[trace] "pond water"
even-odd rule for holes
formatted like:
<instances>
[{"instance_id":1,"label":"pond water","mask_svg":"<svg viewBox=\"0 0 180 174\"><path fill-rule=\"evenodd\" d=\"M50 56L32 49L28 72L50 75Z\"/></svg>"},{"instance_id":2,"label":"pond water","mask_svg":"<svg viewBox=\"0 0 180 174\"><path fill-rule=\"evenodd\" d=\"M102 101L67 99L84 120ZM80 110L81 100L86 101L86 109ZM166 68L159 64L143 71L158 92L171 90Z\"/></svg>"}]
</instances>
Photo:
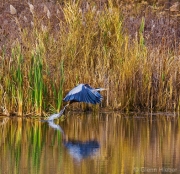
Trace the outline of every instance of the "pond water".
<instances>
[{"instance_id":1,"label":"pond water","mask_svg":"<svg viewBox=\"0 0 180 174\"><path fill-rule=\"evenodd\" d=\"M34 118L16 118L0 117L0 174L46 174L94 174L147 173L180 173L180 119L176 116L161 114L151 115L153 116L135 114L130 116L125 114L113 113L86 114L84 113L68 113L68 116L63 120L56 120L53 122L41 122Z\"/></svg>"}]
</instances>

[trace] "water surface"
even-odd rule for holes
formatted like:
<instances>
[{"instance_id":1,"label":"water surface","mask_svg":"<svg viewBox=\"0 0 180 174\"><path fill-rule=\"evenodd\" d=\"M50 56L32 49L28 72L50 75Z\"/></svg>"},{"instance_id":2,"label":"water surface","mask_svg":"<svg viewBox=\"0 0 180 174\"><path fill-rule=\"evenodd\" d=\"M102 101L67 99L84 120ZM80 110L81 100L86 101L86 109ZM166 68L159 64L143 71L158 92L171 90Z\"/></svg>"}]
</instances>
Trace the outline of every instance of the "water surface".
<instances>
[{"instance_id":1,"label":"water surface","mask_svg":"<svg viewBox=\"0 0 180 174\"><path fill-rule=\"evenodd\" d=\"M0 174L7 174L11 173L26 174L30 173L47 174L51 173L56 174L93 174L146 173L180 173L180 119L176 116L161 114L150 116L137 114L129 116L124 114L114 113L89 114L79 113L69 113L67 118L63 120L57 120L53 122L42 122L32 118L14 118L0 117L0 161Z\"/></svg>"}]
</instances>

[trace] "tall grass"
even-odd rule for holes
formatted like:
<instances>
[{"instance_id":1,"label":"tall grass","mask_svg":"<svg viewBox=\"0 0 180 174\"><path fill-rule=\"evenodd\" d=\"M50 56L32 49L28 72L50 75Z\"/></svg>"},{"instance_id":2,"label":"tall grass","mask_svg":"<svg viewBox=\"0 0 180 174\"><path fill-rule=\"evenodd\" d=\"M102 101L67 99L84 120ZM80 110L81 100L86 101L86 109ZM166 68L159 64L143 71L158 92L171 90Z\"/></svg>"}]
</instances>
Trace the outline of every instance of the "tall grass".
<instances>
[{"instance_id":1,"label":"tall grass","mask_svg":"<svg viewBox=\"0 0 180 174\"><path fill-rule=\"evenodd\" d=\"M118 7L109 1L108 5L100 9L95 3L86 4L82 6L82 1L76 2L67 2L62 6L55 7L62 13L57 13L55 17L40 17L37 11L34 11L32 20L33 25L25 28L21 27L21 20L18 24L21 32L20 37L21 42L17 42L12 50L12 55L10 56L5 52L1 57L0 61L1 90L0 94L3 99L1 106L6 108L9 112L17 112L18 115L33 113L40 115L45 112L53 111L59 111L62 104L62 99L65 94L78 83L88 83L95 87L104 87L109 90L103 93L104 99L102 106L110 109L119 110L169 110L178 111L180 106L179 97L179 73L180 68L179 59L176 54L177 50L171 49L162 49L167 46L163 43L157 47L150 49L146 46L146 40L144 37L144 32L146 23L146 19L143 17L135 38L130 38L124 27L125 22L123 14ZM74 105L74 107L79 107L79 105Z\"/></svg>"},{"instance_id":2,"label":"tall grass","mask_svg":"<svg viewBox=\"0 0 180 174\"><path fill-rule=\"evenodd\" d=\"M34 101L35 107L35 109L36 113L41 114L42 107L43 93L43 83L42 66L43 66L42 62L42 58L39 52L37 52L37 54L36 52L34 56L33 54L32 61L32 67L31 71L30 78L32 82L32 86L34 87L32 91L32 95L33 95L32 97Z\"/></svg>"},{"instance_id":3,"label":"tall grass","mask_svg":"<svg viewBox=\"0 0 180 174\"><path fill-rule=\"evenodd\" d=\"M16 92L15 93L13 92L14 93L13 96L14 97L16 98L17 108L17 113L18 115L22 115L23 113L23 74L22 70L23 56L21 53L21 50L19 44L16 48L12 49L12 57L15 62L16 62L14 68L13 66L12 73L16 72L14 73L16 74L13 74L12 84L12 88L14 88Z\"/></svg>"}]
</instances>

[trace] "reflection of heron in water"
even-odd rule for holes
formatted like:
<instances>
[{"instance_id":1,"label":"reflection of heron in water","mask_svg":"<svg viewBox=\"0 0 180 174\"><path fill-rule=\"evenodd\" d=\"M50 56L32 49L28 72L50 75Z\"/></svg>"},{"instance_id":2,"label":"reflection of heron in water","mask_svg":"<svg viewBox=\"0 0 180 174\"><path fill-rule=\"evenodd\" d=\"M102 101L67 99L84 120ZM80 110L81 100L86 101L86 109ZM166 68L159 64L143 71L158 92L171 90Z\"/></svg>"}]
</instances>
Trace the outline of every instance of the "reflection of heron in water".
<instances>
[{"instance_id":1,"label":"reflection of heron in water","mask_svg":"<svg viewBox=\"0 0 180 174\"><path fill-rule=\"evenodd\" d=\"M65 146L68 150L69 152L72 157L79 161L90 156L95 155L98 150L100 147L99 142L95 140L91 140L83 142L78 140L67 140L69 141L63 140L64 147ZM63 129L60 127L61 126L56 124L52 121L48 121L49 126L53 128L54 129L59 130L63 135L64 138L64 134L65 136Z\"/></svg>"},{"instance_id":2,"label":"reflection of heron in water","mask_svg":"<svg viewBox=\"0 0 180 174\"><path fill-rule=\"evenodd\" d=\"M59 112L61 113L51 115L48 119L49 120L53 120L61 116L64 112L67 106L75 102L83 102L87 103L96 104L101 102L103 97L101 95L99 92L103 90L107 90L104 88L92 88L90 85L86 84L80 84L74 88L67 94L63 100L64 101L68 102L68 104Z\"/></svg>"}]
</instances>

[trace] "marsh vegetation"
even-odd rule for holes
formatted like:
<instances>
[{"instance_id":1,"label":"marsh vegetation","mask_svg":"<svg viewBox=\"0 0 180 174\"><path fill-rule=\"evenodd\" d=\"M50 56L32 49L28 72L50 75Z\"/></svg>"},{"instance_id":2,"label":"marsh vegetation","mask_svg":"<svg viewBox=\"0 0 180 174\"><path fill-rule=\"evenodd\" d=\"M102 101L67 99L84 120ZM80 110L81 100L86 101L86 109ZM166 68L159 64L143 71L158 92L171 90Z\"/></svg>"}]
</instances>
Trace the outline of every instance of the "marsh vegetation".
<instances>
[{"instance_id":1,"label":"marsh vegetation","mask_svg":"<svg viewBox=\"0 0 180 174\"><path fill-rule=\"evenodd\" d=\"M103 93L104 99L101 107L111 110L136 111L140 111L144 110L149 111L159 110L164 111L179 111L180 107L180 97L179 93L180 85L179 28L179 18L178 5L176 11L172 10L171 5L166 6L165 2L161 4L155 2L149 3L145 1L140 3L129 2L103 1L79 1L35 2L27 3L11 1L2 2L1 9L4 13L2 13L1 18L2 27L0 29L1 34L0 55L0 105L4 114L9 114L14 113L18 115L23 115L32 114L41 115L50 112L58 112L63 105L62 101L63 97L71 88L80 83L87 83L95 87L104 87L108 89L108 93ZM81 109L82 105L77 104L73 106L76 109ZM10 10L10 4L14 7L15 11Z\"/></svg>"}]
</instances>

